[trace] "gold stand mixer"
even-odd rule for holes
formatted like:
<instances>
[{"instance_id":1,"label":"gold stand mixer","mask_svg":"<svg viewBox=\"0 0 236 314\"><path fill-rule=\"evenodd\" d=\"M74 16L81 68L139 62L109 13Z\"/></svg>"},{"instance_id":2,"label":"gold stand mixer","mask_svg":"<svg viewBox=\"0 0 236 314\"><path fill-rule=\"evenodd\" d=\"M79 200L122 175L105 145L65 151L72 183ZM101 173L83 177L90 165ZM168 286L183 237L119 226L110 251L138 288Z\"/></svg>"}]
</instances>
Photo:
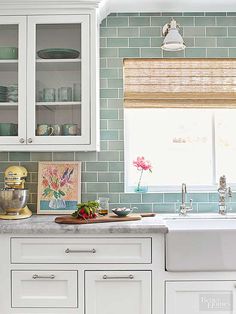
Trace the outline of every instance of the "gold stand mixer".
<instances>
[{"instance_id":1,"label":"gold stand mixer","mask_svg":"<svg viewBox=\"0 0 236 314\"><path fill-rule=\"evenodd\" d=\"M0 190L0 208L6 212L0 215L0 219L12 220L17 219L23 219L31 217L32 213L26 205L29 197L29 190L24 188L25 182L27 175L27 171L24 167L18 166L9 166L5 171L5 175L4 180L5 184L5 188Z\"/></svg>"}]
</instances>

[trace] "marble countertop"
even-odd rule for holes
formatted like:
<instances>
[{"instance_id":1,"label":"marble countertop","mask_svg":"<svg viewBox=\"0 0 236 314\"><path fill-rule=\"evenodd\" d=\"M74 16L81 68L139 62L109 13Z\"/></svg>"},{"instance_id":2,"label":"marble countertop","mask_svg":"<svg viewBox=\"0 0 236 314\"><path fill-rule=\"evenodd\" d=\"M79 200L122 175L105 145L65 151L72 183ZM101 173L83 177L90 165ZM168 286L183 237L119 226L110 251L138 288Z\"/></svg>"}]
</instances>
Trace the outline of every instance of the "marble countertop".
<instances>
[{"instance_id":1,"label":"marble countertop","mask_svg":"<svg viewBox=\"0 0 236 314\"><path fill-rule=\"evenodd\" d=\"M37 235L44 234L120 234L124 233L133 234L160 233L165 233L169 231L162 219L158 218L158 216L152 217L142 218L142 220L137 221L119 222L99 223L83 225L74 225L58 224L54 222L55 216L50 215L40 216L34 215L30 218L21 220L0 220L0 234L33 234Z\"/></svg>"}]
</instances>

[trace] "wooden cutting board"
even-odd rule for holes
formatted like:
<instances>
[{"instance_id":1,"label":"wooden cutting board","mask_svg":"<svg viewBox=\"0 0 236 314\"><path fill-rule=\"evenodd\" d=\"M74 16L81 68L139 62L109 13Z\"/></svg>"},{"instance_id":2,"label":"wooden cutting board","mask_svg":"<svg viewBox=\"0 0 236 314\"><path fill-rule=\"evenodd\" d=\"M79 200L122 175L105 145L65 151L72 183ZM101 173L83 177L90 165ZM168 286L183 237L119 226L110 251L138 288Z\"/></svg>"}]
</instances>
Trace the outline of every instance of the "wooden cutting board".
<instances>
[{"instance_id":1,"label":"wooden cutting board","mask_svg":"<svg viewBox=\"0 0 236 314\"><path fill-rule=\"evenodd\" d=\"M98 217L94 219L90 219L84 220L76 218L74 218L70 216L63 216L57 217L55 218L55 222L61 224L85 224L100 223L115 222L130 221L134 221L141 220L141 215L136 214L130 215L123 217L119 217L116 215L114 215L110 214L110 215L102 217Z\"/></svg>"},{"instance_id":2,"label":"wooden cutting board","mask_svg":"<svg viewBox=\"0 0 236 314\"><path fill-rule=\"evenodd\" d=\"M154 217L157 215L154 213L140 213L141 217Z\"/></svg>"}]
</instances>

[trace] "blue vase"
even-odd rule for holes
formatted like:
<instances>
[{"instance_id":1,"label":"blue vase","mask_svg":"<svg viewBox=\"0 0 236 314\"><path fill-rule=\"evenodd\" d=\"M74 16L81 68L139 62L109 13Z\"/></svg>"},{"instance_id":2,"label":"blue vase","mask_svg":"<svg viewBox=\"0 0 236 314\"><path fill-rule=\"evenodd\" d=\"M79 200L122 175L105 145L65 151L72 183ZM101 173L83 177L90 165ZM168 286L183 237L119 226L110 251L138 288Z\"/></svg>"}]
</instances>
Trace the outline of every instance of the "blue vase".
<instances>
[{"instance_id":1,"label":"blue vase","mask_svg":"<svg viewBox=\"0 0 236 314\"><path fill-rule=\"evenodd\" d=\"M148 191L148 186L138 186L140 187L136 187L134 191L138 193L147 193Z\"/></svg>"}]
</instances>

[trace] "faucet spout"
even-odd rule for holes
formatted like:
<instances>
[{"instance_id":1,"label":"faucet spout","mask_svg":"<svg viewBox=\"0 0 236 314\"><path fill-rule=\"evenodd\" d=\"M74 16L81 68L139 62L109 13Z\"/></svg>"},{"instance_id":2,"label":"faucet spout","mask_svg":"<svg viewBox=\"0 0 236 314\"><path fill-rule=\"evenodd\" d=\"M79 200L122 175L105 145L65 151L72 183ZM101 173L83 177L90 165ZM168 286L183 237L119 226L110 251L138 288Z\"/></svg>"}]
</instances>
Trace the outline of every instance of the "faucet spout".
<instances>
[{"instance_id":1,"label":"faucet spout","mask_svg":"<svg viewBox=\"0 0 236 314\"><path fill-rule=\"evenodd\" d=\"M182 205L186 203L186 200L187 188L185 183L182 183Z\"/></svg>"},{"instance_id":2,"label":"faucet spout","mask_svg":"<svg viewBox=\"0 0 236 314\"><path fill-rule=\"evenodd\" d=\"M191 211L193 209L192 204L192 199L190 199L190 205L188 208L186 205L186 199L187 191L187 187L185 183L182 183L182 190L181 188L182 194L182 202L180 206L179 214L183 216L186 216L188 211Z\"/></svg>"}]
</instances>

